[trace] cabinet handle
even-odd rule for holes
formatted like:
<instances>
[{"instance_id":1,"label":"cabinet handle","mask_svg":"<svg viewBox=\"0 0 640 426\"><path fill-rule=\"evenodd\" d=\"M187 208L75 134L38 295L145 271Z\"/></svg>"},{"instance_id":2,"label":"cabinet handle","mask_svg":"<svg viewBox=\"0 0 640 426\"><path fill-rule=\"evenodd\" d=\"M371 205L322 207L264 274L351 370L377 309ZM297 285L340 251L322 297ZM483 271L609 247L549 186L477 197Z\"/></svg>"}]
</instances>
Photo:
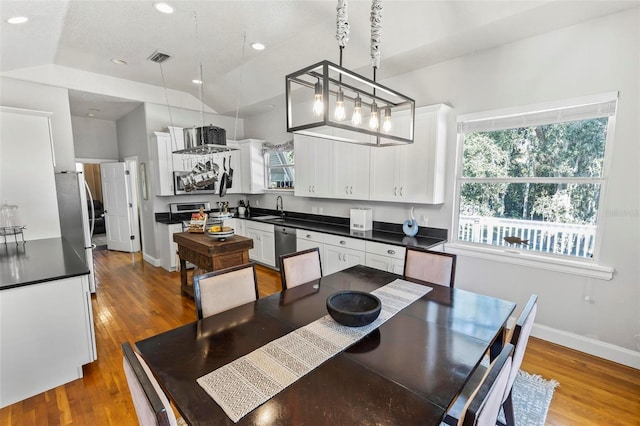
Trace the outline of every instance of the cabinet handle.
<instances>
[{"instance_id":1,"label":"cabinet handle","mask_svg":"<svg viewBox=\"0 0 640 426\"><path fill-rule=\"evenodd\" d=\"M346 243L346 241L342 240L340 242L341 245L345 245Z\"/></svg>"},{"instance_id":2,"label":"cabinet handle","mask_svg":"<svg viewBox=\"0 0 640 426\"><path fill-rule=\"evenodd\" d=\"M403 191L402 193L403 187L400 187L399 193L401 197L402 195L403 197Z\"/></svg>"},{"instance_id":3,"label":"cabinet handle","mask_svg":"<svg viewBox=\"0 0 640 426\"><path fill-rule=\"evenodd\" d=\"M342 261L341 255L342 257L341 253L338 253L338 260L341 261Z\"/></svg>"},{"instance_id":4,"label":"cabinet handle","mask_svg":"<svg viewBox=\"0 0 640 426\"><path fill-rule=\"evenodd\" d=\"M354 187L350 186L350 194L353 195L353 188Z\"/></svg>"},{"instance_id":5,"label":"cabinet handle","mask_svg":"<svg viewBox=\"0 0 640 426\"><path fill-rule=\"evenodd\" d=\"M312 187L313 189L314 194L316 192L315 189L315 185L313 185Z\"/></svg>"},{"instance_id":6,"label":"cabinet handle","mask_svg":"<svg viewBox=\"0 0 640 426\"><path fill-rule=\"evenodd\" d=\"M346 186L345 189L345 193L348 194L349 192L349 186Z\"/></svg>"},{"instance_id":7,"label":"cabinet handle","mask_svg":"<svg viewBox=\"0 0 640 426\"><path fill-rule=\"evenodd\" d=\"M309 234L307 234L306 237L307 238L311 239L311 235Z\"/></svg>"},{"instance_id":8,"label":"cabinet handle","mask_svg":"<svg viewBox=\"0 0 640 426\"><path fill-rule=\"evenodd\" d=\"M397 196L397 187L394 187L394 196Z\"/></svg>"},{"instance_id":9,"label":"cabinet handle","mask_svg":"<svg viewBox=\"0 0 640 426\"><path fill-rule=\"evenodd\" d=\"M386 252L388 252L388 254L394 255L395 253L395 251L391 249L390 249Z\"/></svg>"},{"instance_id":10,"label":"cabinet handle","mask_svg":"<svg viewBox=\"0 0 640 426\"><path fill-rule=\"evenodd\" d=\"M311 192L311 185L309 185L308 190L308 192Z\"/></svg>"}]
</instances>

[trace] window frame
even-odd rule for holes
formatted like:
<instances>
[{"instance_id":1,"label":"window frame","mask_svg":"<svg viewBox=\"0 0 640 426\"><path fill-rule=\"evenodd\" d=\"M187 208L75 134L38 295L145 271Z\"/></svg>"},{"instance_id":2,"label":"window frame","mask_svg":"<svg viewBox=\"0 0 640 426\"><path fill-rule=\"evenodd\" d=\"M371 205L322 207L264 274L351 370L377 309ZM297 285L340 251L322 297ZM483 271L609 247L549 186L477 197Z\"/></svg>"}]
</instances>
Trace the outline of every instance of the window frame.
<instances>
[{"instance_id":1,"label":"window frame","mask_svg":"<svg viewBox=\"0 0 640 426\"><path fill-rule=\"evenodd\" d=\"M265 191L276 192L293 192L295 189L295 152L292 146L291 149L266 149L263 155L265 172L264 171L264 176L265 184L264 182ZM270 169L284 169L286 168L292 168L294 171L294 179L292 180L293 186L285 188L270 188ZM287 152L293 152L294 158L294 163L290 164L286 164L271 166L269 160L270 155L274 153L284 153Z\"/></svg>"},{"instance_id":2,"label":"window frame","mask_svg":"<svg viewBox=\"0 0 640 426\"><path fill-rule=\"evenodd\" d=\"M613 268L598 264L601 254L602 238L606 217L604 210L607 191L607 184L612 158L618 92L609 92L601 94L515 107L461 115L457 119L457 136L456 163L454 181L451 242L447 244L447 251L509 263L530 266L609 280L613 277ZM516 183L520 182L561 183L599 183L600 187L593 254L591 258L579 257L521 249L514 247L503 247L467 241L459 239L461 192L462 185L469 182L480 183ZM501 178L471 178L462 176L463 168L464 137L467 131L464 127L465 123L499 122L504 118L506 122L520 116L535 115L539 112L569 110L578 105L603 104L614 101L614 112L608 118L602 173L600 177L589 178L563 177L543 177L523 178L519 177ZM554 121L557 123L581 119L568 117ZM491 130L499 130L515 127L502 127L498 125ZM516 127L526 127L533 125L528 122Z\"/></svg>"}]
</instances>

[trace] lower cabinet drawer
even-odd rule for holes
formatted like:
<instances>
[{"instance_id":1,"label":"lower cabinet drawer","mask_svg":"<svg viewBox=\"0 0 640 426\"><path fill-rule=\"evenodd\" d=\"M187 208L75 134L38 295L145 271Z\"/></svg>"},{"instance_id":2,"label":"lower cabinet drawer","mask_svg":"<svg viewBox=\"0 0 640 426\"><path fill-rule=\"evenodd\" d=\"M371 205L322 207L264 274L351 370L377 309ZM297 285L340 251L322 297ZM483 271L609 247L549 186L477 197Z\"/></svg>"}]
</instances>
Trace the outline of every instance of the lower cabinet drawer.
<instances>
[{"instance_id":1,"label":"lower cabinet drawer","mask_svg":"<svg viewBox=\"0 0 640 426\"><path fill-rule=\"evenodd\" d=\"M376 254L393 258L398 259L404 259L406 253L406 249L405 247L387 244L369 241L366 241L366 252Z\"/></svg>"}]
</instances>

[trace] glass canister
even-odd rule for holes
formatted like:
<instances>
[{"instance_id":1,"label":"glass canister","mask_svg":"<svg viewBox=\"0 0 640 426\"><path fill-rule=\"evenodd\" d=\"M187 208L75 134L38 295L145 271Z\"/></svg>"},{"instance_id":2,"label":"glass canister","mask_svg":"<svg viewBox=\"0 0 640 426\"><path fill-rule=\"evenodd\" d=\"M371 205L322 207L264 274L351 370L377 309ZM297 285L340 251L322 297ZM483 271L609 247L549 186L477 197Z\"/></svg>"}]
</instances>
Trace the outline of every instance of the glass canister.
<instances>
[{"instance_id":1,"label":"glass canister","mask_svg":"<svg viewBox=\"0 0 640 426\"><path fill-rule=\"evenodd\" d=\"M17 227L20 227L21 225L18 215L18 205L9 205L5 199L0 205L0 226L5 232L10 231Z\"/></svg>"}]
</instances>

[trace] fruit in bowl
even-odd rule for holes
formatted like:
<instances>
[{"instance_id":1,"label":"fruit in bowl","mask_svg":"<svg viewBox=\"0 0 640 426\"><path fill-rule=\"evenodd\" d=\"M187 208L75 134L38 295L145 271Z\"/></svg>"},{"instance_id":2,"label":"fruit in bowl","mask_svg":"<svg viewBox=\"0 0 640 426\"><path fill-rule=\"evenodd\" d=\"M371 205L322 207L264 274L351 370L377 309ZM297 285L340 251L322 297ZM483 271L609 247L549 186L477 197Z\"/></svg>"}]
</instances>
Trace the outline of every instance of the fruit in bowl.
<instances>
[{"instance_id":1,"label":"fruit in bowl","mask_svg":"<svg viewBox=\"0 0 640 426\"><path fill-rule=\"evenodd\" d=\"M215 225L209 228L209 232L215 233L218 232L228 232L232 231L232 228L227 226L223 226Z\"/></svg>"}]
</instances>

